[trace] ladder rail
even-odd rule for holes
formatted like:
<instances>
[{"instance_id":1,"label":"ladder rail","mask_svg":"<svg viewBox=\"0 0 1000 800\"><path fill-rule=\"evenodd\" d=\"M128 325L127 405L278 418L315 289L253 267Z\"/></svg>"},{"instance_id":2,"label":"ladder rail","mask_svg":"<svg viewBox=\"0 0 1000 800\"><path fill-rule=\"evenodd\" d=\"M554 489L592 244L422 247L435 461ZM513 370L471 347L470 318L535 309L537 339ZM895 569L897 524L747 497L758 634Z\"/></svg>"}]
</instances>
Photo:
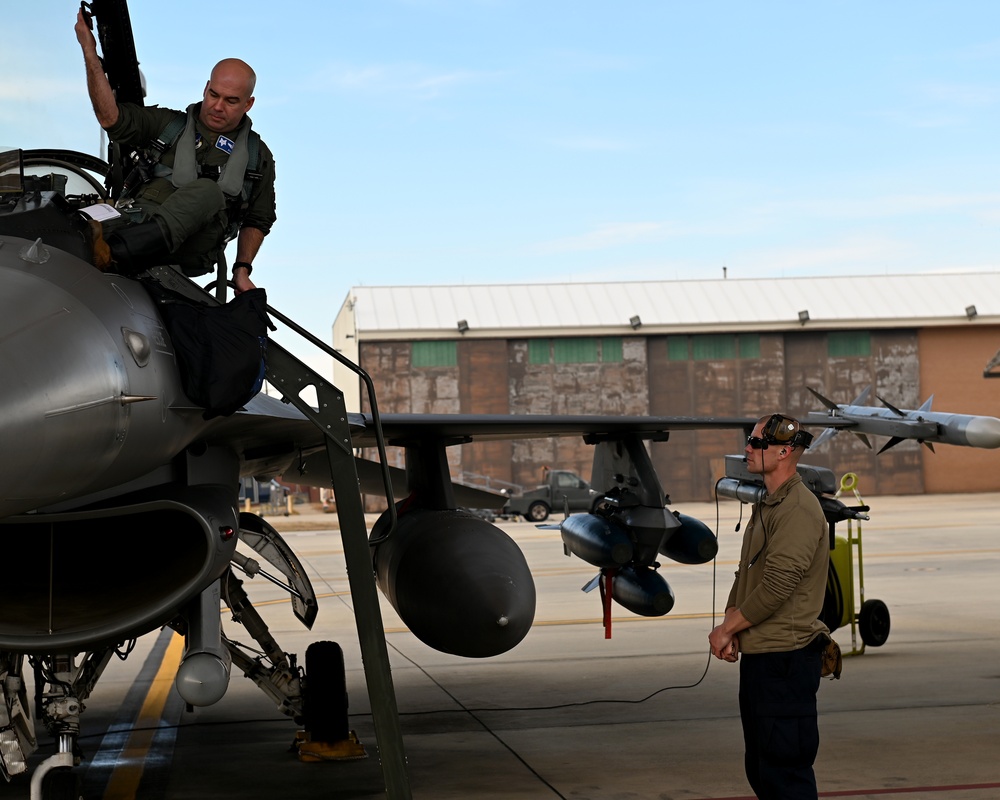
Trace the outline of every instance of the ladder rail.
<instances>
[{"instance_id":1,"label":"ladder rail","mask_svg":"<svg viewBox=\"0 0 1000 800\"><path fill-rule=\"evenodd\" d=\"M378 544L389 538L395 530L397 523L397 515L381 423L373 380L365 370L290 318L267 303L266 308L269 314L291 330L359 376L365 385L371 411L376 444L389 516L389 524L384 533L368 541L372 545ZM167 287L183 294L193 301L209 305L225 303L230 284L225 277L225 262L223 257L219 264L217 277L203 288L177 270L167 265L150 267L147 274ZM331 429L320 419L320 415L296 394L285 394L286 399L313 422L327 436L327 440L341 446L332 436ZM288 359L305 373L299 379L303 384L300 390L310 383L318 389L327 382L313 370L288 353ZM273 342L268 343L272 346L278 346ZM272 368L268 365L269 374Z\"/></svg>"},{"instance_id":2,"label":"ladder rail","mask_svg":"<svg viewBox=\"0 0 1000 800\"><path fill-rule=\"evenodd\" d=\"M392 489L385 443L373 380L361 366L355 363L291 319L268 304L266 307L269 314L357 375L364 382L371 411L377 449L389 515L389 526L381 536L368 539L370 545L378 544L389 538L395 530L397 522L397 514ZM304 408L292 401L297 408L308 416L313 417L312 409L303 403ZM316 422L327 436L331 437L329 429Z\"/></svg>"}]
</instances>

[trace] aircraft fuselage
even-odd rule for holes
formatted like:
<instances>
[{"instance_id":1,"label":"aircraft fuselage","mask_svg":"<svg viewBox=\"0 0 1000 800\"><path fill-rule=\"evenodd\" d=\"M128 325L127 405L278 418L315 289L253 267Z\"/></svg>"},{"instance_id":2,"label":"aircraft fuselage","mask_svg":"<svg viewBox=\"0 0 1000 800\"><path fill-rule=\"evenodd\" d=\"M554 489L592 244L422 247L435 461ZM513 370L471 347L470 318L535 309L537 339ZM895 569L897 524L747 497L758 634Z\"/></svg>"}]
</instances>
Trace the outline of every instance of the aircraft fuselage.
<instances>
[{"instance_id":1,"label":"aircraft fuselage","mask_svg":"<svg viewBox=\"0 0 1000 800\"><path fill-rule=\"evenodd\" d=\"M4 410L0 430L4 458L0 464L0 517L49 506L137 480L167 463L200 435L208 425L182 393L174 353L153 301L138 281L100 272L87 263L57 248L5 235L0 240L0 341L0 405Z\"/></svg>"}]
</instances>

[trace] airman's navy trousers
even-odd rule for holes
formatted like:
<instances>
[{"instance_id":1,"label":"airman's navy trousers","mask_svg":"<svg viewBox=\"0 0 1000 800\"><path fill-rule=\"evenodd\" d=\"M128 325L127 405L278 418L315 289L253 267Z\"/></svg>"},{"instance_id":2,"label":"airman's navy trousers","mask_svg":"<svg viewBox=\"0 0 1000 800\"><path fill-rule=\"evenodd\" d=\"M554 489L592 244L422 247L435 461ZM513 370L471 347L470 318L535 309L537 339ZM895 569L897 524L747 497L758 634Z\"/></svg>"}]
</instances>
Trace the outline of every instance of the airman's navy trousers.
<instances>
[{"instance_id":1,"label":"airman's navy trousers","mask_svg":"<svg viewBox=\"0 0 1000 800\"><path fill-rule=\"evenodd\" d=\"M745 770L749 783L760 800L817 800L817 788L813 768L819 745L816 696L820 680L822 637L797 651L741 655L739 700L745 743Z\"/></svg>"}]
</instances>

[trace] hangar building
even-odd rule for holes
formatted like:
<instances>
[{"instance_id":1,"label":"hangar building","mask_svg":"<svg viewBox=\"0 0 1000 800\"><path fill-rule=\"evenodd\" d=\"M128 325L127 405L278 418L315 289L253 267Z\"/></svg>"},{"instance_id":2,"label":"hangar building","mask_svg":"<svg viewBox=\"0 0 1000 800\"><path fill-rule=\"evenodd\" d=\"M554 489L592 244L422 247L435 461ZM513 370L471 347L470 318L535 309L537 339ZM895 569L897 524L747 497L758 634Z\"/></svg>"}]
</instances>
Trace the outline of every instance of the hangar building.
<instances>
[{"instance_id":1,"label":"hangar building","mask_svg":"<svg viewBox=\"0 0 1000 800\"><path fill-rule=\"evenodd\" d=\"M879 397L900 408L916 408L933 393L933 410L1000 416L1000 381L986 380L983 372L1000 347L1000 272L944 274L554 284L352 287L333 326L334 347L360 364L373 377L381 413L609 414L683 416L754 416L779 410L794 416L822 409L806 386L839 403L851 402L870 383ZM878 456L856 437L843 432L804 459L842 474L855 471L864 495L1000 491L1000 452L941 445L934 451L907 441ZM589 479L593 449L577 439L549 439L465 445L448 449L453 479L470 484L534 486L545 467L575 470ZM669 442L650 444L653 461L671 501L710 500L726 454L743 452L739 431L672 432ZM351 411L367 407L355 376L336 367L333 381L347 392Z\"/></svg>"}]
</instances>

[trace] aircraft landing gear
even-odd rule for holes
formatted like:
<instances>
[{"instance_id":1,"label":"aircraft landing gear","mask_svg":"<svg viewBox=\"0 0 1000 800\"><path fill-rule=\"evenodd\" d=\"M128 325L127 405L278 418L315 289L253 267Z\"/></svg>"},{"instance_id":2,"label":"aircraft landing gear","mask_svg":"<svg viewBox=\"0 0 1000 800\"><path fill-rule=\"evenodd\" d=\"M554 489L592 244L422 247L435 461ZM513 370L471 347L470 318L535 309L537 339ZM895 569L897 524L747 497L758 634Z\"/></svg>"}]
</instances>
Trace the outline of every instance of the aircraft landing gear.
<instances>
[{"instance_id":1,"label":"aircraft landing gear","mask_svg":"<svg viewBox=\"0 0 1000 800\"><path fill-rule=\"evenodd\" d=\"M31 788L31 800L83 800L80 790L80 779L78 773L72 768L74 760L70 751L58 753L45 760L32 775Z\"/></svg>"},{"instance_id":2,"label":"aircraft landing gear","mask_svg":"<svg viewBox=\"0 0 1000 800\"><path fill-rule=\"evenodd\" d=\"M306 651L304 676L296 663L295 655L284 652L270 633L267 625L250 602L242 582L230 571L223 581L225 599L233 614L233 619L244 627L261 648L261 654L254 658L245 647L226 637L222 637L235 665L277 703L279 710L304 725L304 730L298 733L294 745L301 761L352 760L367 757L363 746L348 728L347 715L348 702L343 652L335 642L315 642ZM262 572L259 562L238 554L232 562L250 577L259 574L291 592L293 613L310 630L317 613L316 597L303 567L277 531L257 515L244 512L240 514L240 540L281 572L288 583Z\"/></svg>"},{"instance_id":3,"label":"aircraft landing gear","mask_svg":"<svg viewBox=\"0 0 1000 800\"><path fill-rule=\"evenodd\" d=\"M39 717L58 742L58 752L43 761L31 776L30 800L81 800L78 773L73 769L79 762L79 751L77 743L80 727L80 717L84 708L83 700L88 697L115 650L107 649L102 651L85 653L78 664L75 656L67 655L49 656L32 661L35 671L36 706L39 710Z\"/></svg>"},{"instance_id":4,"label":"aircraft landing gear","mask_svg":"<svg viewBox=\"0 0 1000 800\"><path fill-rule=\"evenodd\" d=\"M0 777L8 781L27 772L27 757L37 749L33 720L30 715L26 689L23 678L24 655L4 652L0 652Z\"/></svg>"},{"instance_id":5,"label":"aircraft landing gear","mask_svg":"<svg viewBox=\"0 0 1000 800\"><path fill-rule=\"evenodd\" d=\"M348 726L348 696L346 688L346 675L342 649L335 641L319 641L310 645L306 653L306 676L304 680L303 703L304 730L297 735L295 745L300 762L312 762L330 760L359 760L367 757L364 747Z\"/></svg>"}]
</instances>

